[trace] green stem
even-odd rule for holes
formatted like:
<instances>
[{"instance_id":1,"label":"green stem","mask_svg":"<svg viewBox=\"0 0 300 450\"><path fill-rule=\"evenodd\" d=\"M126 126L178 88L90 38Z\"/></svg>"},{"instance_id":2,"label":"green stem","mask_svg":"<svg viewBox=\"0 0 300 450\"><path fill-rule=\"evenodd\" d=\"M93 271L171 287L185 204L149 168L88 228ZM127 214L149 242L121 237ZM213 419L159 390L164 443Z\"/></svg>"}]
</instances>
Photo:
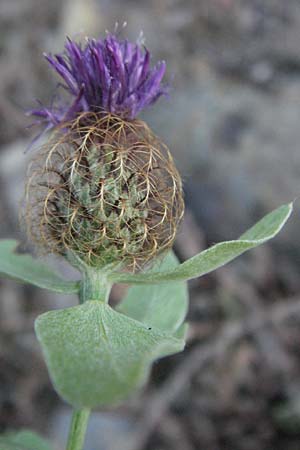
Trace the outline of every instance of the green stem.
<instances>
[{"instance_id":1,"label":"green stem","mask_svg":"<svg viewBox=\"0 0 300 450\"><path fill-rule=\"evenodd\" d=\"M79 295L79 302L82 303L94 300L103 302L108 303L109 296L112 286L112 282L108 280L108 274L111 273L112 269L117 267L115 265L111 264L101 268L92 267L83 262L74 252L68 252L67 257L68 261L81 272L82 278Z\"/></svg>"},{"instance_id":2,"label":"green stem","mask_svg":"<svg viewBox=\"0 0 300 450\"><path fill-rule=\"evenodd\" d=\"M84 271L82 271L82 277L83 277L81 285L80 294L79 292L80 303L84 303L86 301L94 300L101 301L107 303L112 284L107 280L107 273L103 271L90 267L86 267Z\"/></svg>"},{"instance_id":3,"label":"green stem","mask_svg":"<svg viewBox=\"0 0 300 450\"><path fill-rule=\"evenodd\" d=\"M81 409L79 410L74 410L72 418L71 429L70 427L68 442L66 450L82 450L84 442L85 436L88 420L90 413L90 409Z\"/></svg>"}]
</instances>

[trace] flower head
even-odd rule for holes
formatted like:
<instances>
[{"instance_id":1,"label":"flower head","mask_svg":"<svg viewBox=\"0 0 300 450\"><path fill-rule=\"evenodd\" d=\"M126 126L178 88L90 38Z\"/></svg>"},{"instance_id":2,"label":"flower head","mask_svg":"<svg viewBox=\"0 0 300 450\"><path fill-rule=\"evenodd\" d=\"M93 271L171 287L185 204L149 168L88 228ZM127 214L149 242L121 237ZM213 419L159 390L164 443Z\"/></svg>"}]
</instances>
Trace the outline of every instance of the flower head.
<instances>
[{"instance_id":1,"label":"flower head","mask_svg":"<svg viewBox=\"0 0 300 450\"><path fill-rule=\"evenodd\" d=\"M135 115L168 91L162 83L166 65L162 62L151 68L149 51L138 44L134 44L109 34L104 40L88 39L83 46L68 39L63 54L45 57L63 80L62 84L71 99L68 104L59 99L48 108L42 107L31 112L45 126L44 131L53 128L52 133L30 166L25 209L29 236L42 249L59 254L69 259L74 257L83 264L99 268L111 265L136 270L171 248L184 210L181 180L168 149L143 121L137 119Z\"/></svg>"},{"instance_id":2,"label":"flower head","mask_svg":"<svg viewBox=\"0 0 300 450\"><path fill-rule=\"evenodd\" d=\"M66 43L64 53L55 55L45 55L46 59L63 80L62 87L69 93L70 101L64 104L60 99L48 107L41 107L31 111L31 115L36 116L39 123L44 123L46 130L74 119L79 114L85 112L109 112L125 119L134 119L141 110L155 102L159 97L166 94L168 89L162 82L165 71L165 64L162 60L152 68L150 64L150 54L148 50L137 43L132 43L125 40L120 40L114 35L110 34L104 39L87 39L85 46L68 39Z\"/></svg>"}]
</instances>

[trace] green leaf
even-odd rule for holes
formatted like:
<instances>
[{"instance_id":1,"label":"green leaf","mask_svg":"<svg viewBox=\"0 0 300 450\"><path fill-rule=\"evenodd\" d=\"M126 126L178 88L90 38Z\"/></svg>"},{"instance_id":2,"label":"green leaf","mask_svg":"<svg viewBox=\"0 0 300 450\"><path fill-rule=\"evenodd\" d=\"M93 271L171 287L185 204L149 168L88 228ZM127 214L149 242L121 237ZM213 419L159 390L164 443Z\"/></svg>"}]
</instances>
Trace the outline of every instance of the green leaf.
<instances>
[{"instance_id":1,"label":"green leaf","mask_svg":"<svg viewBox=\"0 0 300 450\"><path fill-rule=\"evenodd\" d=\"M64 280L46 265L28 255L18 254L14 252L19 242L13 240L0 240L0 275L15 279L18 281L32 284L39 287L51 290L55 292L71 294L79 292L79 282L68 281Z\"/></svg>"},{"instance_id":2,"label":"green leaf","mask_svg":"<svg viewBox=\"0 0 300 450\"><path fill-rule=\"evenodd\" d=\"M3 450L32 450L24 447L25 446L16 445L15 443L8 441L7 440L0 437L0 449Z\"/></svg>"},{"instance_id":3,"label":"green leaf","mask_svg":"<svg viewBox=\"0 0 300 450\"><path fill-rule=\"evenodd\" d=\"M0 436L0 450L51 450L49 445L47 441L46 441L38 435L28 430L24 430L17 432L10 432Z\"/></svg>"},{"instance_id":4,"label":"green leaf","mask_svg":"<svg viewBox=\"0 0 300 450\"><path fill-rule=\"evenodd\" d=\"M182 350L184 346L184 341L157 330L117 312L105 303L90 300L82 305L62 310L49 312L39 316L36 322L36 334L41 344L50 375L54 385L59 394L68 402L75 407L94 408L98 406L114 404L125 398L145 381L153 360Z\"/></svg>"},{"instance_id":5,"label":"green leaf","mask_svg":"<svg viewBox=\"0 0 300 450\"><path fill-rule=\"evenodd\" d=\"M109 275L110 281L117 283L140 284L157 284L157 283L191 279L202 276L222 266L231 261L246 251L264 243L276 236L289 218L293 208L293 204L288 204L280 207L266 216L254 226L241 236L239 240L219 243L191 258L172 270L160 272L139 274L121 273L113 273Z\"/></svg>"},{"instance_id":6,"label":"green leaf","mask_svg":"<svg viewBox=\"0 0 300 450\"><path fill-rule=\"evenodd\" d=\"M188 305L188 292L186 282L180 281L155 285L134 286L129 289L127 295L117 308L119 311L147 325L172 334L181 326L186 316ZM171 270L179 265L178 260L172 251L164 258L165 259L154 266L150 272L165 271Z\"/></svg>"}]
</instances>

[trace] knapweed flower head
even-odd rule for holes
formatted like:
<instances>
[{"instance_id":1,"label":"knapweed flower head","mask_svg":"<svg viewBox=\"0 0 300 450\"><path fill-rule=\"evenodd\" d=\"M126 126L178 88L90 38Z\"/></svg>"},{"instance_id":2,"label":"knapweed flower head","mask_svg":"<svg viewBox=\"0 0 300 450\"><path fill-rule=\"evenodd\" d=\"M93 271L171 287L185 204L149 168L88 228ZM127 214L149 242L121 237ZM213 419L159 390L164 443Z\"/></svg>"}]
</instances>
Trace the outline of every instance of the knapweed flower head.
<instances>
[{"instance_id":1,"label":"knapweed flower head","mask_svg":"<svg viewBox=\"0 0 300 450\"><path fill-rule=\"evenodd\" d=\"M31 115L35 116L44 124L47 129L73 119L79 114L85 112L110 112L125 119L134 119L142 109L152 104L161 96L166 94L168 90L167 85L162 83L166 67L163 60L152 68L150 62L150 54L148 50L137 43L132 43L125 40L120 40L110 33L105 39L87 39L85 46L68 39L66 44L64 53L53 55L45 55L46 59L62 79L62 86L70 96L69 103L62 103L62 99L55 102L49 107L43 107L31 111Z\"/></svg>"},{"instance_id":2,"label":"knapweed flower head","mask_svg":"<svg viewBox=\"0 0 300 450\"><path fill-rule=\"evenodd\" d=\"M150 69L150 53L139 46L110 35L103 40L88 40L84 47L69 40L66 45L66 54L47 58L64 80L65 87L74 99L69 106L58 108L44 108L33 113L45 121L48 128L53 127L50 137L30 165L26 200L26 219L30 236L42 249L68 257L74 255L85 264L96 267L114 266L137 269L171 247L184 209L181 180L168 149L144 122L134 117L142 108L152 103L166 91L161 82L166 66L162 63Z\"/></svg>"}]
</instances>

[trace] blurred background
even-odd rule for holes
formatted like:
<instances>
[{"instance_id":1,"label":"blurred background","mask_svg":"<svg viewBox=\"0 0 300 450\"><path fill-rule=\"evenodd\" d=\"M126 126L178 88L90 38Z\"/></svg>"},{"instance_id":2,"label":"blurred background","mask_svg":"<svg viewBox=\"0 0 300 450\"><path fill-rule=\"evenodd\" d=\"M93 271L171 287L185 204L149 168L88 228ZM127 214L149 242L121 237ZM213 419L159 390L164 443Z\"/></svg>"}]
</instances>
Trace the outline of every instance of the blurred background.
<instances>
[{"instance_id":1,"label":"blurred background","mask_svg":"<svg viewBox=\"0 0 300 450\"><path fill-rule=\"evenodd\" d=\"M113 31L116 22L128 22L122 35L135 40L142 30L154 60L165 59L168 65L168 78L173 80L170 97L145 112L143 117L171 149L183 178L187 210L176 244L176 253L183 260L218 241L236 238L264 214L300 195L300 0L80 0L0 0L0 238L13 237L27 243L18 223L18 213L24 190L24 178L30 154L23 154L34 132L25 128L31 123L23 112L34 106L36 97L48 104L55 91L57 80L42 57L42 52L61 51L66 35L80 39L87 35L103 36L106 29ZM188 317L190 327L186 352L155 363L148 386L120 407L93 413L85 450L300 450L300 261L299 206L296 211L288 225L273 242L253 251L215 273L190 283L191 302ZM0 285L0 431L30 427L55 440L57 450L63 450L71 412L53 391L33 331L33 322L37 315L47 310L76 304L76 298L57 295L2 279ZM69 269L53 258L52 264L69 275ZM117 301L123 291L119 287L113 291L113 301Z\"/></svg>"}]
</instances>

